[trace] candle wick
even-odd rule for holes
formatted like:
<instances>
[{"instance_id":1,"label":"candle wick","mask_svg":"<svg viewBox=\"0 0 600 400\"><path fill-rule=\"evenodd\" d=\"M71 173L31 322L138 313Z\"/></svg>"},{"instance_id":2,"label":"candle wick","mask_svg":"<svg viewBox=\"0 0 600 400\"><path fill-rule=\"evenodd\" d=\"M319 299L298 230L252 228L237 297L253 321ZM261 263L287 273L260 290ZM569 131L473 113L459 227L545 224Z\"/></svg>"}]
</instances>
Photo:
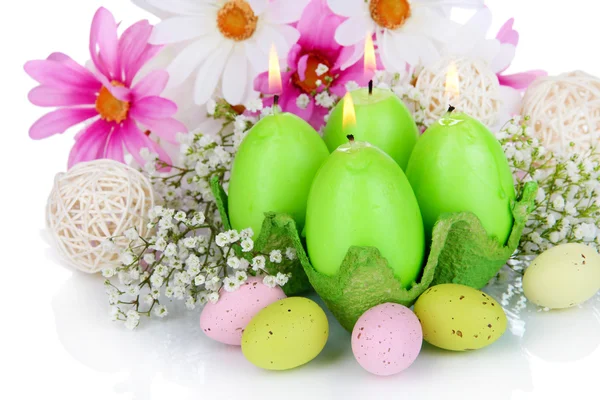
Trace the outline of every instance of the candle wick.
<instances>
[{"instance_id":1,"label":"candle wick","mask_svg":"<svg viewBox=\"0 0 600 400\"><path fill-rule=\"evenodd\" d=\"M350 134L351 135L347 135L347 139L352 143L354 143L355 139L354 135Z\"/></svg>"},{"instance_id":2,"label":"candle wick","mask_svg":"<svg viewBox=\"0 0 600 400\"><path fill-rule=\"evenodd\" d=\"M369 95L372 95L373 93L373 80L370 80L368 85Z\"/></svg>"},{"instance_id":3,"label":"candle wick","mask_svg":"<svg viewBox=\"0 0 600 400\"><path fill-rule=\"evenodd\" d=\"M457 109L454 106L450 105L449 104L448 113L451 113L455 111Z\"/></svg>"},{"instance_id":4,"label":"candle wick","mask_svg":"<svg viewBox=\"0 0 600 400\"><path fill-rule=\"evenodd\" d=\"M279 101L280 97L279 95L275 95L274 97L274 101L273 104L274 108L278 107L279 105Z\"/></svg>"}]
</instances>

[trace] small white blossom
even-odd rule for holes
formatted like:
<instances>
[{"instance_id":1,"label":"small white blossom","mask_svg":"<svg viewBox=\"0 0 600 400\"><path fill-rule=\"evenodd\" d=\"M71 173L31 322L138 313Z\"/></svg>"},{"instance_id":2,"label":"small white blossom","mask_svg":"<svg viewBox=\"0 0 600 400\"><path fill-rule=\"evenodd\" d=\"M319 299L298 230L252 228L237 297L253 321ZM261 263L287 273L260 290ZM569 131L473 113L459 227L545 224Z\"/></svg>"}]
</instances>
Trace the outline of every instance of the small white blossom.
<instances>
[{"instance_id":1,"label":"small white blossom","mask_svg":"<svg viewBox=\"0 0 600 400\"><path fill-rule=\"evenodd\" d=\"M245 239L251 239L254 235L252 228L245 228L247 229L243 229L240 233L240 237L242 240Z\"/></svg>"},{"instance_id":2,"label":"small white blossom","mask_svg":"<svg viewBox=\"0 0 600 400\"><path fill-rule=\"evenodd\" d=\"M293 261L294 260L297 258L296 250L295 249L290 247L286 249L286 258Z\"/></svg>"},{"instance_id":3,"label":"small white blossom","mask_svg":"<svg viewBox=\"0 0 600 400\"><path fill-rule=\"evenodd\" d=\"M134 228L129 228L124 232L124 236L129 240L131 241L135 241L139 239L139 235L136 229Z\"/></svg>"},{"instance_id":4,"label":"small white blossom","mask_svg":"<svg viewBox=\"0 0 600 400\"><path fill-rule=\"evenodd\" d=\"M161 305L157 307L156 307L154 311L155 315L161 318L163 318L167 316L168 315L168 311L166 307L167 306Z\"/></svg>"},{"instance_id":5,"label":"small white blossom","mask_svg":"<svg viewBox=\"0 0 600 400\"><path fill-rule=\"evenodd\" d=\"M172 298L174 295L174 289L170 286L165 289L164 294L167 298Z\"/></svg>"},{"instance_id":6,"label":"small white blossom","mask_svg":"<svg viewBox=\"0 0 600 400\"><path fill-rule=\"evenodd\" d=\"M243 283L247 281L248 277L247 273L243 271L237 271L235 275L235 278L238 282Z\"/></svg>"},{"instance_id":7,"label":"small white blossom","mask_svg":"<svg viewBox=\"0 0 600 400\"><path fill-rule=\"evenodd\" d=\"M289 281L289 277L286 274L280 273L279 272L275 278L276 285L283 286Z\"/></svg>"},{"instance_id":8,"label":"small white blossom","mask_svg":"<svg viewBox=\"0 0 600 400\"><path fill-rule=\"evenodd\" d=\"M123 265L128 266L134 263L135 261L135 257L130 251L126 251L121 254L121 261Z\"/></svg>"},{"instance_id":9,"label":"small white blossom","mask_svg":"<svg viewBox=\"0 0 600 400\"><path fill-rule=\"evenodd\" d=\"M242 258L242 259L239 260L239 265L237 269L240 271L247 271L250 266L250 264L248 260Z\"/></svg>"},{"instance_id":10,"label":"small white blossom","mask_svg":"<svg viewBox=\"0 0 600 400\"><path fill-rule=\"evenodd\" d=\"M194 254L192 254L187 258L186 263L186 265L191 268L196 268L200 266L201 261L199 257Z\"/></svg>"},{"instance_id":11,"label":"small white blossom","mask_svg":"<svg viewBox=\"0 0 600 400\"><path fill-rule=\"evenodd\" d=\"M351 92L359 89L360 87L356 81L350 81L346 83L345 86L347 92Z\"/></svg>"},{"instance_id":12,"label":"small white blossom","mask_svg":"<svg viewBox=\"0 0 600 400\"><path fill-rule=\"evenodd\" d=\"M315 71L317 75L317 76L321 76L329 71L329 67L321 63L319 63Z\"/></svg>"},{"instance_id":13,"label":"small white blossom","mask_svg":"<svg viewBox=\"0 0 600 400\"><path fill-rule=\"evenodd\" d=\"M316 104L325 108L331 108L335 104L336 98L325 91L316 95L315 98Z\"/></svg>"},{"instance_id":14,"label":"small white blossom","mask_svg":"<svg viewBox=\"0 0 600 400\"><path fill-rule=\"evenodd\" d=\"M153 304L155 299L154 298L151 294L147 294L144 298L144 303L148 305L152 305Z\"/></svg>"},{"instance_id":15,"label":"small white blossom","mask_svg":"<svg viewBox=\"0 0 600 400\"><path fill-rule=\"evenodd\" d=\"M297 107L304 110L305 109L307 108L310 102L310 97L306 94L302 94L297 97L296 102Z\"/></svg>"},{"instance_id":16,"label":"small white blossom","mask_svg":"<svg viewBox=\"0 0 600 400\"><path fill-rule=\"evenodd\" d=\"M104 241L103 241L101 245L102 250L107 253L109 254L113 254L118 252L118 248L115 244L112 239L108 239Z\"/></svg>"},{"instance_id":17,"label":"small white blossom","mask_svg":"<svg viewBox=\"0 0 600 400\"><path fill-rule=\"evenodd\" d=\"M221 233L217 235L216 239L216 243L219 247L223 247L227 245L229 243L229 239L226 233Z\"/></svg>"},{"instance_id":18,"label":"small white blossom","mask_svg":"<svg viewBox=\"0 0 600 400\"><path fill-rule=\"evenodd\" d=\"M249 111L255 113L259 111L263 108L263 104L262 99L258 98L257 98L250 100L245 104L245 108Z\"/></svg>"},{"instance_id":19,"label":"small white blossom","mask_svg":"<svg viewBox=\"0 0 600 400\"><path fill-rule=\"evenodd\" d=\"M270 252L269 258L271 262L278 264L282 262L282 254L280 250L274 250Z\"/></svg>"},{"instance_id":20,"label":"small white blossom","mask_svg":"<svg viewBox=\"0 0 600 400\"><path fill-rule=\"evenodd\" d=\"M194 310L196 306L196 299L192 296L188 296L186 300L185 305L188 310Z\"/></svg>"},{"instance_id":21,"label":"small white blossom","mask_svg":"<svg viewBox=\"0 0 600 400\"><path fill-rule=\"evenodd\" d=\"M151 265L156 261L155 254L153 253L146 253L143 258L144 262L149 265Z\"/></svg>"},{"instance_id":22,"label":"small white blossom","mask_svg":"<svg viewBox=\"0 0 600 400\"><path fill-rule=\"evenodd\" d=\"M207 113L212 116L213 115L215 114L216 110L216 103L213 99L209 99L206 104Z\"/></svg>"},{"instance_id":23,"label":"small white blossom","mask_svg":"<svg viewBox=\"0 0 600 400\"><path fill-rule=\"evenodd\" d=\"M255 271L264 270L266 265L266 260L264 256L260 255L253 258L252 263L252 269Z\"/></svg>"},{"instance_id":24,"label":"small white blossom","mask_svg":"<svg viewBox=\"0 0 600 400\"><path fill-rule=\"evenodd\" d=\"M231 279L230 277L226 277L223 281L223 288L228 292L232 292L236 291L239 287L240 286L240 282L239 281L235 279Z\"/></svg>"},{"instance_id":25,"label":"small white blossom","mask_svg":"<svg viewBox=\"0 0 600 400\"><path fill-rule=\"evenodd\" d=\"M219 294L216 292L211 292L213 293L208 294L207 298L208 302L213 303L211 304L216 304L219 300Z\"/></svg>"},{"instance_id":26,"label":"small white blossom","mask_svg":"<svg viewBox=\"0 0 600 400\"><path fill-rule=\"evenodd\" d=\"M230 230L224 233L228 236L228 243L232 244L237 242L240 238L240 237L239 233L235 230Z\"/></svg>"},{"instance_id":27,"label":"small white blossom","mask_svg":"<svg viewBox=\"0 0 600 400\"><path fill-rule=\"evenodd\" d=\"M242 251L244 252L248 252L252 251L254 247L254 243L252 239L248 238L244 239L243 239L241 243Z\"/></svg>"},{"instance_id":28,"label":"small white blossom","mask_svg":"<svg viewBox=\"0 0 600 400\"><path fill-rule=\"evenodd\" d=\"M277 285L276 278L272 276L265 276L263 279L263 284L271 288L275 288Z\"/></svg>"},{"instance_id":29,"label":"small white blossom","mask_svg":"<svg viewBox=\"0 0 600 400\"><path fill-rule=\"evenodd\" d=\"M227 264L230 268L234 269L238 269L240 265L240 259L234 256L232 256L227 259Z\"/></svg>"},{"instance_id":30,"label":"small white blossom","mask_svg":"<svg viewBox=\"0 0 600 400\"><path fill-rule=\"evenodd\" d=\"M102 275L106 278L112 278L115 274L116 273L115 269L111 268L106 268L102 270Z\"/></svg>"},{"instance_id":31,"label":"small white blossom","mask_svg":"<svg viewBox=\"0 0 600 400\"><path fill-rule=\"evenodd\" d=\"M206 277L203 275L197 275L194 279L194 283L196 286L200 286L204 284L206 281Z\"/></svg>"}]
</instances>

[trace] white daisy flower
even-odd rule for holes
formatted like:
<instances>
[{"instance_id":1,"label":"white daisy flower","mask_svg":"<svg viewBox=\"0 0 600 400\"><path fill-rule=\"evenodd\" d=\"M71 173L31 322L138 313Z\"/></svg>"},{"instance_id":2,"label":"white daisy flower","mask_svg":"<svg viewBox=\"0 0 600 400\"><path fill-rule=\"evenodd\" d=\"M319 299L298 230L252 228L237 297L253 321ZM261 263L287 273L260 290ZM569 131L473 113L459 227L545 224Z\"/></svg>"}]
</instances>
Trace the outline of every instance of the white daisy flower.
<instances>
[{"instance_id":1,"label":"white daisy flower","mask_svg":"<svg viewBox=\"0 0 600 400\"><path fill-rule=\"evenodd\" d=\"M156 13L165 19L155 27L150 42L154 44L164 44L187 43L186 47L182 49L167 69L171 77L169 87L176 87L187 81L195 73L194 101L200 106L212 98L220 83L223 96L230 104L243 104L253 93L253 84L255 76L268 69L268 56L271 45L275 44L279 55L287 55L290 48L299 39L299 32L289 24L298 21L309 0L144 0L148 5L166 13Z\"/></svg>"},{"instance_id":2,"label":"white daisy flower","mask_svg":"<svg viewBox=\"0 0 600 400\"><path fill-rule=\"evenodd\" d=\"M336 29L335 39L342 46L356 46L354 55L342 66L343 70L357 61L364 55L364 42L367 33L372 32L376 34L377 42L380 56L386 70L394 72L405 72L407 63L413 66L436 61L439 57L438 44L447 42L450 35L456 28L456 24L441 12L442 8L448 6L471 7L483 5L483 0L327 0L330 8L337 14L349 18Z\"/></svg>"}]
</instances>

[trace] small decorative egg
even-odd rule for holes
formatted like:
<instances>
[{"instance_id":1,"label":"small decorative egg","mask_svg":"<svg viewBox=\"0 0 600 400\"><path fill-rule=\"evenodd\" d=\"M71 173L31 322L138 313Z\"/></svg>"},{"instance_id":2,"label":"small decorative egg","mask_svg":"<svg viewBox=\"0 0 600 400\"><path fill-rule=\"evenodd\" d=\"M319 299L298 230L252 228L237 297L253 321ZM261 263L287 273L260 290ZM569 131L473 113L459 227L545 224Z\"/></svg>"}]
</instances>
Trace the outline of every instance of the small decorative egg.
<instances>
[{"instance_id":1,"label":"small decorative egg","mask_svg":"<svg viewBox=\"0 0 600 400\"><path fill-rule=\"evenodd\" d=\"M361 316L354 328L352 335L352 350L357 361L364 369L373 374L383 376L387 376L399 373L411 366L420 352L423 338L422 328L416 315L409 309L402 305L391 303L385 303L370 309Z\"/></svg>"},{"instance_id":2,"label":"small decorative egg","mask_svg":"<svg viewBox=\"0 0 600 400\"><path fill-rule=\"evenodd\" d=\"M571 307L585 302L597 293L600 286L600 257L593 248L580 244L564 244L550 249L536 258L526 271L523 280L523 287L524 293L528 300L542 307L553 309L561 309Z\"/></svg>"},{"instance_id":3,"label":"small decorative egg","mask_svg":"<svg viewBox=\"0 0 600 400\"><path fill-rule=\"evenodd\" d=\"M316 303L309 299L298 297L293 297L279 301L268 306L259 312L247 326L242 338L242 352L250 362L259 367L270 370L286 370L298 367L311 361L318 356L323 349L328 339L329 329L328 321L324 312Z\"/></svg>"},{"instance_id":4,"label":"small decorative egg","mask_svg":"<svg viewBox=\"0 0 600 400\"><path fill-rule=\"evenodd\" d=\"M501 306L491 297L485 293L467 286L455 284L444 284L430 287L417 301L414 308L415 313L420 320L423 331L424 340L433 345L447 350L460 351L480 349L493 343L503 335L507 326L507 318Z\"/></svg>"},{"instance_id":5,"label":"small decorative egg","mask_svg":"<svg viewBox=\"0 0 600 400\"><path fill-rule=\"evenodd\" d=\"M219 300L216 304L208 303L204 308L200 317L200 327L208 337L222 343L232 345L241 345L243 331L254 316L265 307L286 297L283 291L280 287L271 288L263 284L261 278L251 277L234 292L221 291Z\"/></svg>"}]
</instances>

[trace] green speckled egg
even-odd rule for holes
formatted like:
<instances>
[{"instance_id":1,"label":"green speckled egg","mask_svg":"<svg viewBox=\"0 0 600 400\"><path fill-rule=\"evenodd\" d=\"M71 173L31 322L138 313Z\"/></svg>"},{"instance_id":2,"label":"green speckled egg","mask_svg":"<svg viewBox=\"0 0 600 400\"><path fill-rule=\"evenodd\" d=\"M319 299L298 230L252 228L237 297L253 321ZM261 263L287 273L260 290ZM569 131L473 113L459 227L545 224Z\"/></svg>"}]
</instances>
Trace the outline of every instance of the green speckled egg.
<instances>
[{"instance_id":1,"label":"green speckled egg","mask_svg":"<svg viewBox=\"0 0 600 400\"><path fill-rule=\"evenodd\" d=\"M466 286L455 284L442 284L428 289L417 301L414 308L415 313L421 322L424 340L437 347L454 351L476 350L487 346L493 343L503 335L507 326L507 318L501 306L490 296L482 292Z\"/></svg>"},{"instance_id":2,"label":"green speckled egg","mask_svg":"<svg viewBox=\"0 0 600 400\"><path fill-rule=\"evenodd\" d=\"M309 299L298 297L291 297L272 304L260 311L248 324L242 336L242 350L244 355L250 362L259 367L270 370L286 370L298 367L311 361L322 351L328 339L329 329L328 321L324 312L316 303Z\"/></svg>"}]
</instances>

